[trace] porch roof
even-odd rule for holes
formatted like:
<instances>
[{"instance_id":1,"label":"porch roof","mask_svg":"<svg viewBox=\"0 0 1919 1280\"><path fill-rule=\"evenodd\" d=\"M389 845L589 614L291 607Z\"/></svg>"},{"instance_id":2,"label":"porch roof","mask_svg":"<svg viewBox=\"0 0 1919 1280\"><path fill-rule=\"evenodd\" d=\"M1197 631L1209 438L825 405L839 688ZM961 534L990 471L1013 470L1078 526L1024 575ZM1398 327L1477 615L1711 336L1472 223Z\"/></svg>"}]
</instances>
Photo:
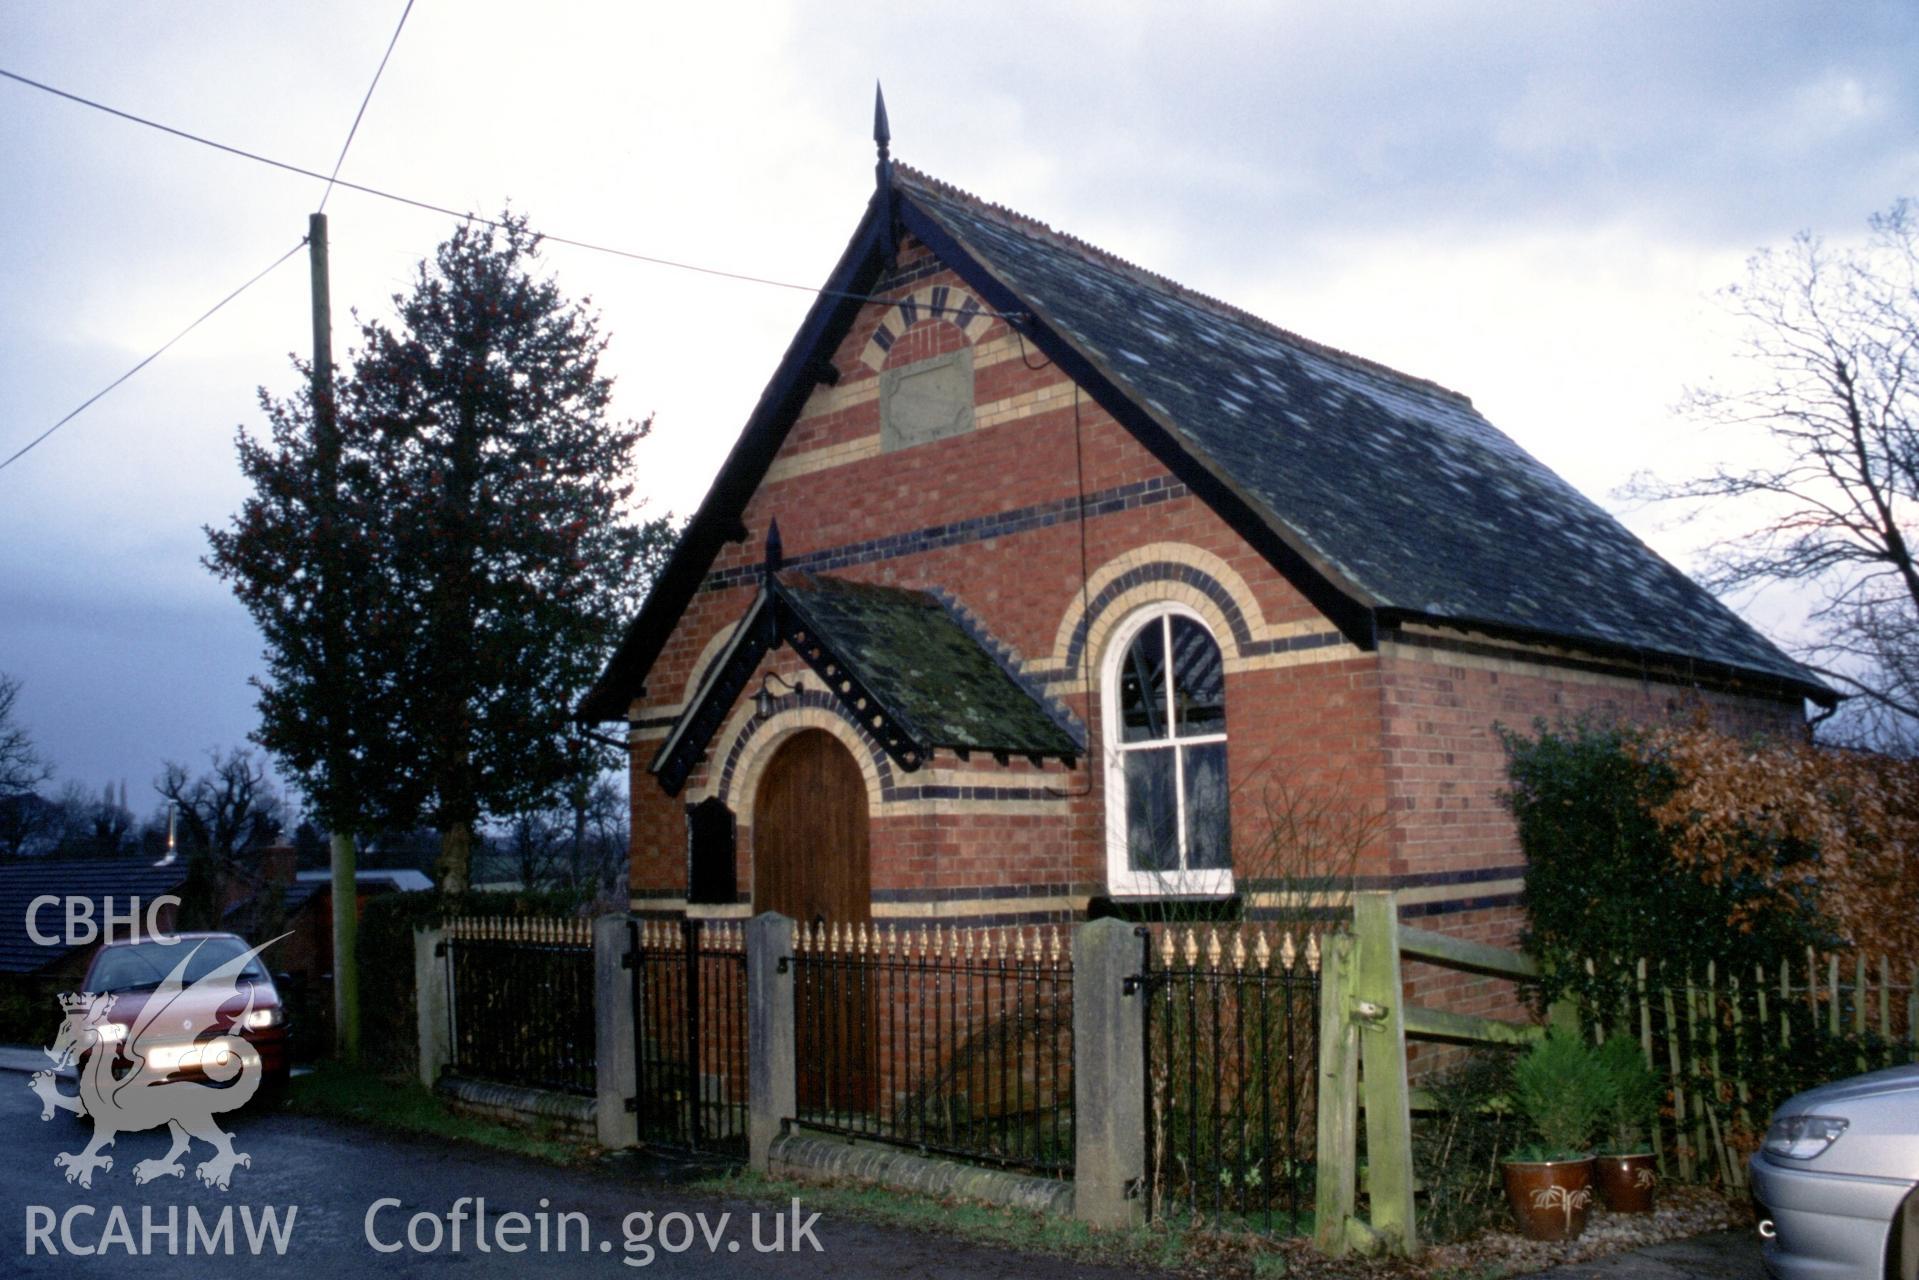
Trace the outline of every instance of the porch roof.
<instances>
[{"instance_id":1,"label":"porch roof","mask_svg":"<svg viewBox=\"0 0 1919 1280\"><path fill-rule=\"evenodd\" d=\"M669 793L677 793L768 651L790 644L846 713L880 744L903 771L917 770L935 750L989 754L1003 763L1018 755L1035 761L1058 758L1071 767L1084 752L1083 740L1068 711L1027 685L1005 654L955 607L935 594L788 570L770 574L706 680L681 713L651 766Z\"/></svg>"}]
</instances>

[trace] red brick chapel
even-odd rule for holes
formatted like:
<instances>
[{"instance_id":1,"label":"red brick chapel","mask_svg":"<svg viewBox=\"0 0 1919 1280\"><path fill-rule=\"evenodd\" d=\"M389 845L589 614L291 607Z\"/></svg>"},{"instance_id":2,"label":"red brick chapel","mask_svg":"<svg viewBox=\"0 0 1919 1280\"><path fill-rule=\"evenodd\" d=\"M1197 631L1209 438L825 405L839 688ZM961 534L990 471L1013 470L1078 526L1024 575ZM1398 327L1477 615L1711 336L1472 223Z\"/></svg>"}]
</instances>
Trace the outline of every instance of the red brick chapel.
<instances>
[{"instance_id":1,"label":"red brick chapel","mask_svg":"<svg viewBox=\"0 0 1919 1280\"><path fill-rule=\"evenodd\" d=\"M1347 885L1397 888L1406 914L1448 932L1505 943L1517 928L1523 857L1500 801L1504 757L1494 730L1588 713L1648 722L1707 709L1726 728L1803 732L1806 700L1832 701L1820 682L1482 417L1464 395L1307 339L888 159L883 128L876 187L848 244L655 588L579 713L584 721L625 721L631 760L631 906L642 913L987 924L1195 907L1246 919L1296 908L1304 893L1337 910L1343 886L1269 873L1271 787L1336 789L1340 803L1382 818Z\"/></svg>"}]
</instances>

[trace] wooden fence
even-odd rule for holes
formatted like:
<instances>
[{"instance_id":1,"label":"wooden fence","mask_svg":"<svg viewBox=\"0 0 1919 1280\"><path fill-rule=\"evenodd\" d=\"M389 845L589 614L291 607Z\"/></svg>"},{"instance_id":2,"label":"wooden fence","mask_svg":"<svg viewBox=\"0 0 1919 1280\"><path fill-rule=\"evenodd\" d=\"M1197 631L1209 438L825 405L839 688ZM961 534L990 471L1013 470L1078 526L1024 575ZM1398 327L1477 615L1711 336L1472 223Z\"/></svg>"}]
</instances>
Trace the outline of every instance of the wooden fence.
<instances>
[{"instance_id":1,"label":"wooden fence","mask_svg":"<svg viewBox=\"0 0 1919 1280\"><path fill-rule=\"evenodd\" d=\"M1405 1043L1408 1038L1460 1044L1525 1046L1545 1033L1542 1026L1405 1004L1401 971L1403 955L1466 972L1518 980L1537 976L1537 965L1520 953L1400 924L1396 896L1388 891L1355 893L1353 934L1329 938L1323 958L1315 1241L1320 1250L1336 1257L1347 1252L1418 1254L1410 1114L1426 1106L1409 1084ZM1364 1111L1369 1219L1356 1215L1359 1112ZM1568 1028L1578 1025L1576 1010L1564 1002L1549 1012L1551 1024Z\"/></svg>"},{"instance_id":2,"label":"wooden fence","mask_svg":"<svg viewBox=\"0 0 1919 1280\"><path fill-rule=\"evenodd\" d=\"M1631 1035L1666 1085L1667 1097L1652 1137L1662 1177L1681 1182L1716 1182L1733 1191L1746 1187L1745 1161L1762 1140L1773 1109L1791 1095L1834 1079L1919 1059L1919 965L1857 954L1809 952L1802 959L1737 973L1710 963L1701 970L1666 969L1658 960L1587 962L1583 996L1563 999L1547 1013L1550 1025L1587 1032L1598 1042L1612 1035ZM1428 1107L1407 1079L1407 1039L1518 1047L1538 1039L1545 1027L1410 1005L1403 1000L1402 957L1516 981L1539 977L1536 963L1522 954L1400 924L1392 893L1355 894L1353 934L1328 939L1322 985L1319 1146L1316 1241L1325 1252L1417 1252L1409 1114ZM1357 1216L1357 1139L1363 1111L1369 1219Z\"/></svg>"},{"instance_id":3,"label":"wooden fence","mask_svg":"<svg viewBox=\"0 0 1919 1280\"><path fill-rule=\"evenodd\" d=\"M1919 966L1858 954L1818 954L1808 949L1803 959L1737 973L1710 963L1702 970L1673 970L1649 960L1587 962L1590 994L1582 1002L1582 1020L1596 1041L1619 1033L1634 1037L1670 1092L1653 1137L1662 1177L1683 1181L1716 1181L1733 1190L1746 1186L1745 1161L1762 1139L1771 1111L1792 1094L1831 1079L1919 1059Z\"/></svg>"}]
</instances>

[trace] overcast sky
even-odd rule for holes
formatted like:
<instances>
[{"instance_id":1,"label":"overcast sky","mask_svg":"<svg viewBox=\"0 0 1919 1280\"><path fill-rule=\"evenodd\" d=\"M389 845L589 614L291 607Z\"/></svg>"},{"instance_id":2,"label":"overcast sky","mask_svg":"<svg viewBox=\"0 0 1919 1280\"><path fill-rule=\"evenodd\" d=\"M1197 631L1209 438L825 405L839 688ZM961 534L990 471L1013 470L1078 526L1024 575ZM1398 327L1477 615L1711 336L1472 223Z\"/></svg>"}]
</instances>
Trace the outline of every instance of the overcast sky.
<instances>
[{"instance_id":1,"label":"overcast sky","mask_svg":"<svg viewBox=\"0 0 1919 1280\"><path fill-rule=\"evenodd\" d=\"M1709 295L1738 277L1746 253L1805 228L1844 241L1896 196L1919 193L1919 8L1908 3L1306 4L859 4L747 6L417 1L341 176L448 207L495 213L509 201L549 232L752 275L817 285L844 245L870 191L872 81L885 80L896 157L1306 334L1465 391L1505 432L1617 512L1613 489L1640 467L1680 475L1737 446L1688 433L1672 410L1686 383L1728 377L1733 336ZM260 641L237 602L200 567L205 525L225 522L245 494L232 449L236 427L260 425L254 388L293 389L287 355L310 343L306 272L298 257L0 476L0 669L25 680L20 711L66 781L127 781L141 811L163 758L194 762L249 733ZM205 149L0 80L0 458L37 434L298 241L322 184ZM330 169L403 4L13 0L0 11L0 67L321 172ZM637 473L654 512L694 507L809 303L809 296L552 246L545 259L564 287L602 309L621 415L659 415ZM380 315L451 221L346 189L329 200L337 350L350 347L349 307ZM1623 512L1635 531L1684 565L1701 535L1658 512ZM1760 601L1754 615L1776 634L1792 626L1790 602Z\"/></svg>"}]
</instances>

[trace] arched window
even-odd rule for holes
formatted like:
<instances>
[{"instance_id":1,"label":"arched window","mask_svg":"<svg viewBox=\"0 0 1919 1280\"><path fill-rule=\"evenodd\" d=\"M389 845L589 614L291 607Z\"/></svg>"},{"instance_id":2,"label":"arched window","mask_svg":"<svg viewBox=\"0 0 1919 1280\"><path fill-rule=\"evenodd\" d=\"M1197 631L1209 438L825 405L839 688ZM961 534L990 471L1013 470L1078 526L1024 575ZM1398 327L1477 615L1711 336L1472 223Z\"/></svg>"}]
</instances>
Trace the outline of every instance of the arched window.
<instances>
[{"instance_id":1,"label":"arched window","mask_svg":"<svg viewBox=\"0 0 1919 1280\"><path fill-rule=\"evenodd\" d=\"M1109 889L1116 894L1223 894L1232 892L1227 776L1227 748L1223 661L1219 647L1198 617L1179 606L1165 606L1127 621L1108 650L1103 678Z\"/></svg>"}]
</instances>

